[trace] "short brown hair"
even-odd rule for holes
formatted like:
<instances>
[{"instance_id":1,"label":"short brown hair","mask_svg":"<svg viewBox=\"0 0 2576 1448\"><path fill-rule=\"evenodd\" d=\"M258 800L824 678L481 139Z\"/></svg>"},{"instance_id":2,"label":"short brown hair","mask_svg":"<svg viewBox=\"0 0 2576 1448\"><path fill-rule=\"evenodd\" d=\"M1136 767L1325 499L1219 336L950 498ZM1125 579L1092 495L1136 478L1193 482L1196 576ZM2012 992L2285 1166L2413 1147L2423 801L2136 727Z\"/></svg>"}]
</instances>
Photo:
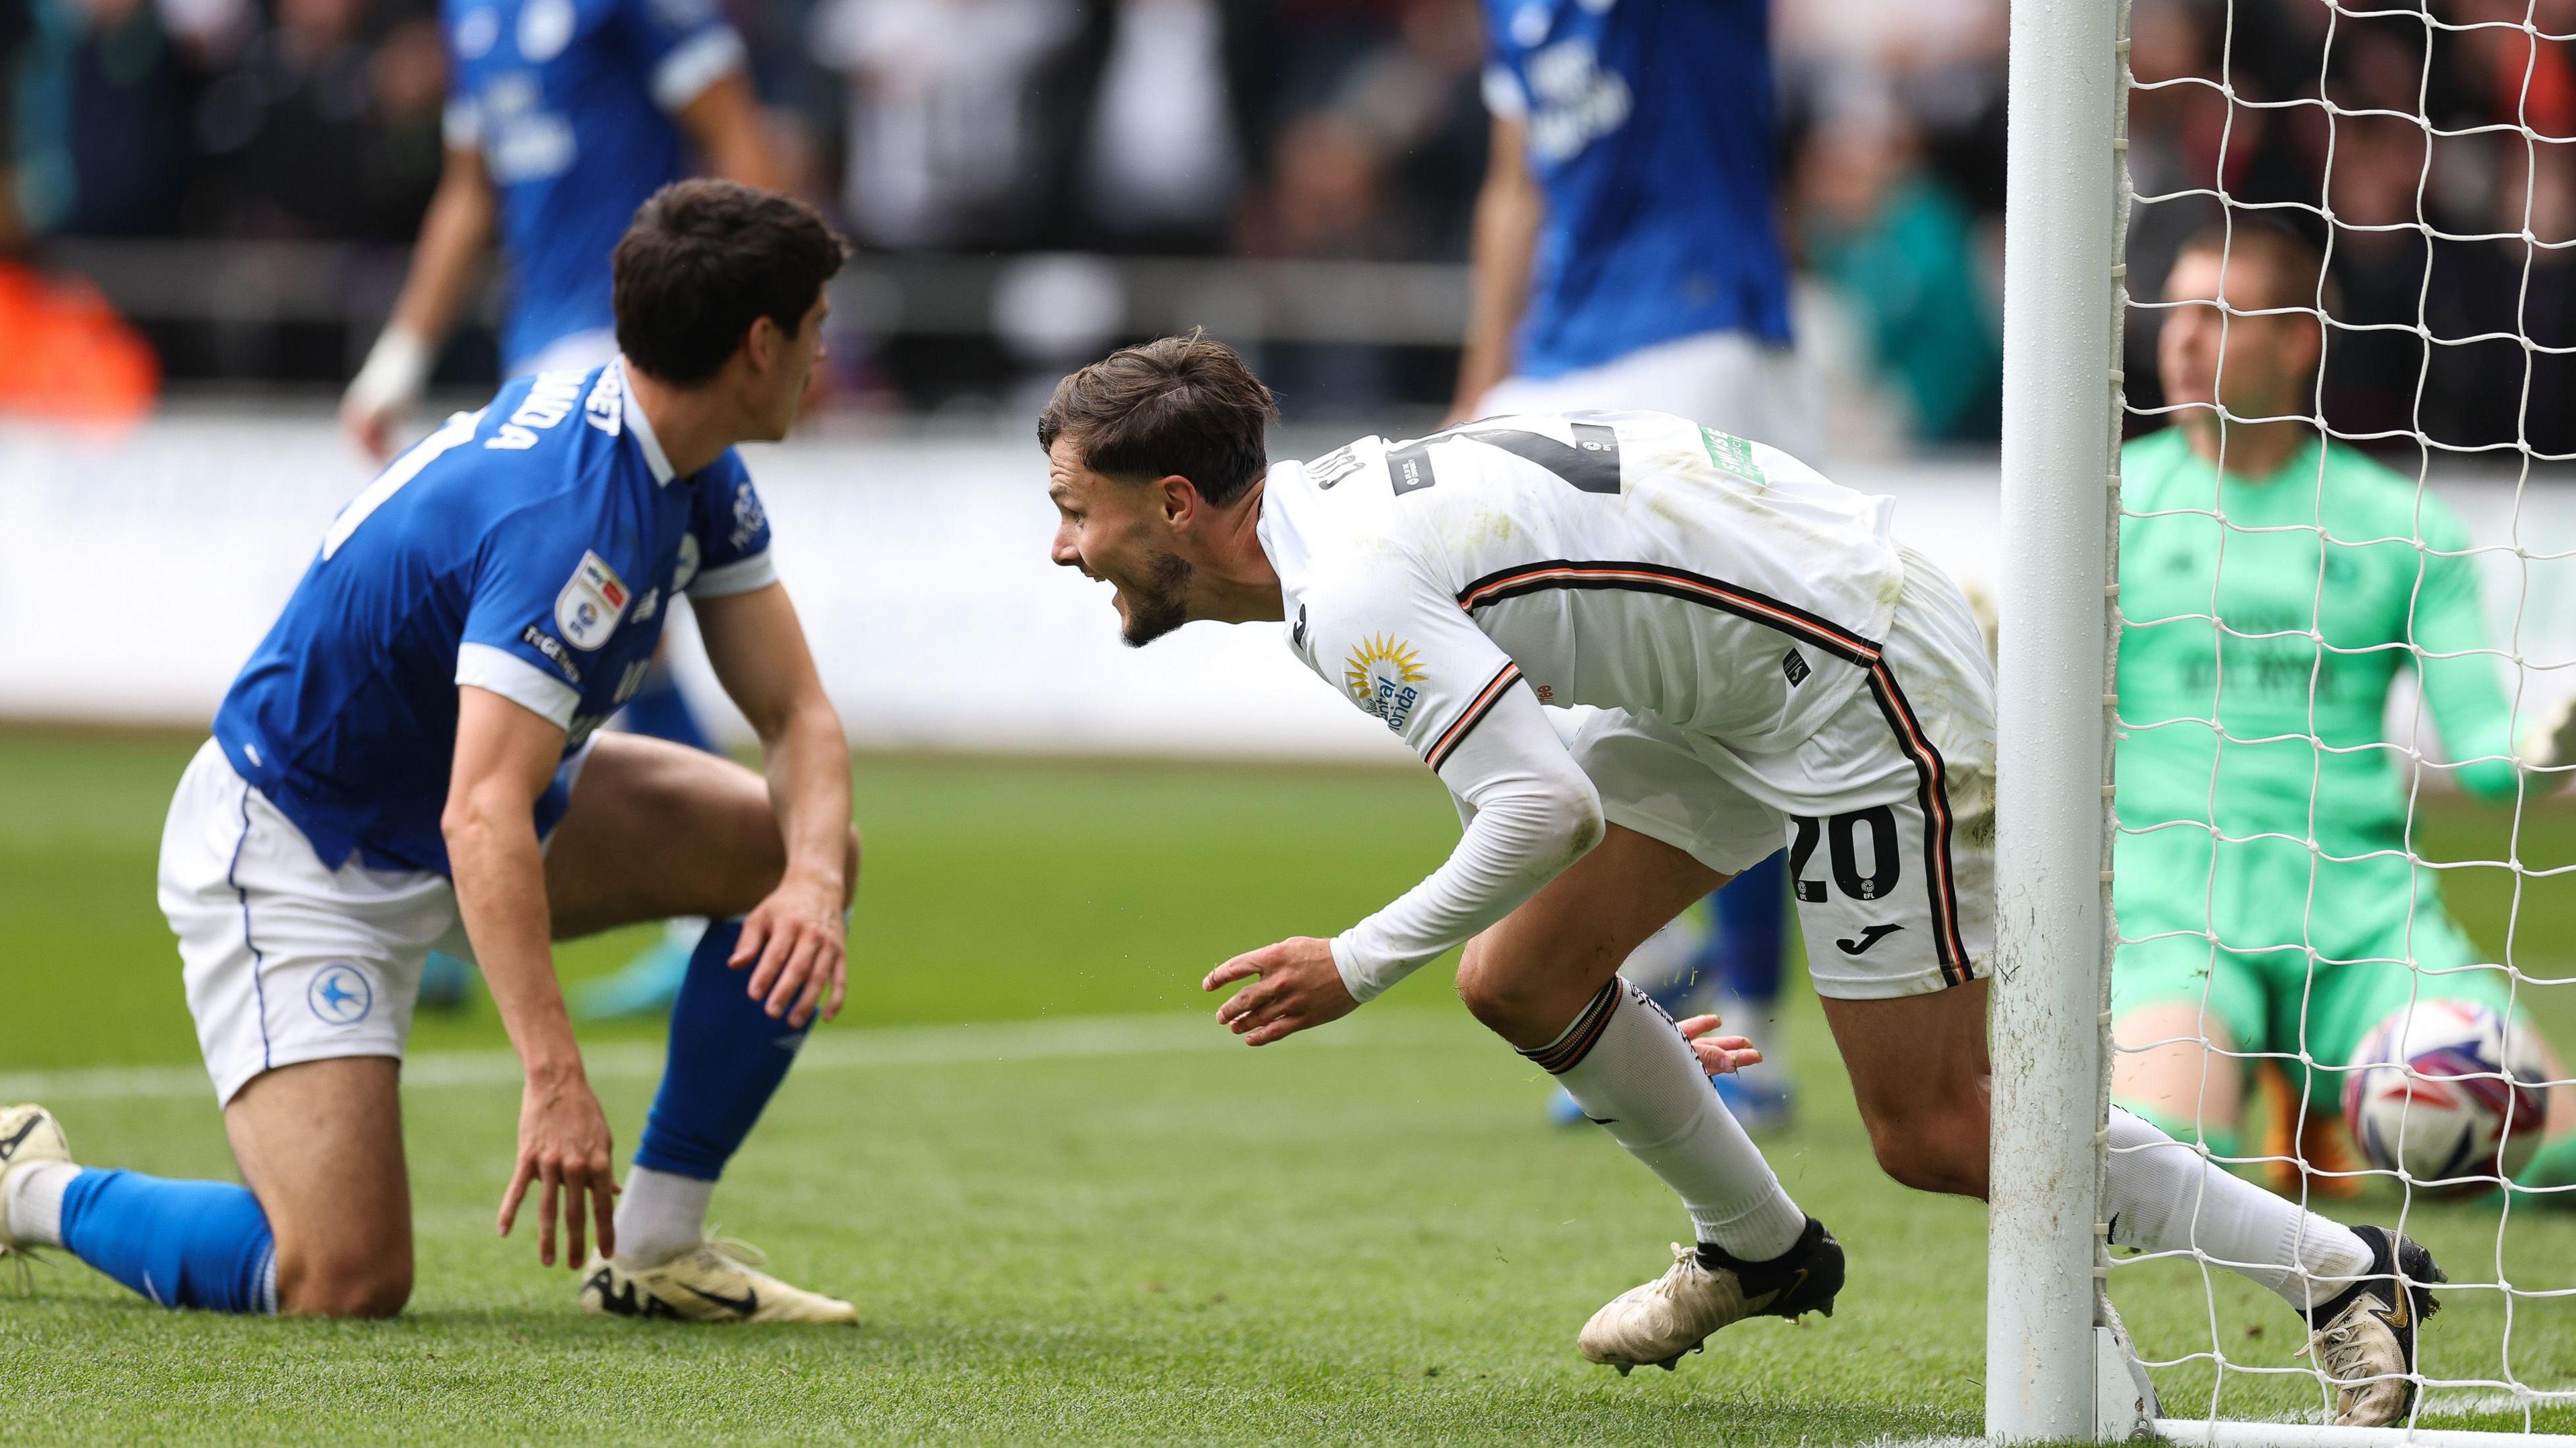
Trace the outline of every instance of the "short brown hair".
<instances>
[{"instance_id":1,"label":"short brown hair","mask_svg":"<svg viewBox=\"0 0 2576 1448\"><path fill-rule=\"evenodd\" d=\"M2279 308L2322 309L2329 317L2339 312L2342 300L2320 249L2297 232L2268 221L2240 219L2231 224L2214 224L2190 234L2177 250L2176 261L2197 255L2255 259L2262 264L2268 284L2262 297L2231 296L2228 303L2240 311Z\"/></svg>"},{"instance_id":2,"label":"short brown hair","mask_svg":"<svg viewBox=\"0 0 2576 1448\"><path fill-rule=\"evenodd\" d=\"M1039 419L1037 433L1041 448L1051 450L1058 437L1070 437L1087 467L1107 476L1139 481L1174 475L1188 478L1210 503L1223 508L1242 496L1266 470L1266 427L1278 417L1275 399L1233 348L1195 332L1125 348L1062 379Z\"/></svg>"},{"instance_id":3,"label":"short brown hair","mask_svg":"<svg viewBox=\"0 0 2576 1448\"><path fill-rule=\"evenodd\" d=\"M849 257L849 246L811 205L791 196L720 180L694 178L663 186L641 205L612 255L612 298L620 351L650 377L685 386L711 379L736 352L756 318L767 316L788 335L796 333L821 291Z\"/></svg>"}]
</instances>

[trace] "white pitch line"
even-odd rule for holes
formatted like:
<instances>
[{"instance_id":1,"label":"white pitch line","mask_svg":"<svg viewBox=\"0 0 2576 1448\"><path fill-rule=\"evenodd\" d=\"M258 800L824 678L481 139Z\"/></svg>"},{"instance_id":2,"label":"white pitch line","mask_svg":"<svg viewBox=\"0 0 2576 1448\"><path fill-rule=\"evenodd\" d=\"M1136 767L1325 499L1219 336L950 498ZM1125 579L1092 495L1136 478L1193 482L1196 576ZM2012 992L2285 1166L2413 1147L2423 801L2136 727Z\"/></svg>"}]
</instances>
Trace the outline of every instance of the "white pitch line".
<instances>
[{"instance_id":1,"label":"white pitch line","mask_svg":"<svg viewBox=\"0 0 2576 1448\"><path fill-rule=\"evenodd\" d=\"M801 1053L799 1071L906 1066L929 1066L1246 1050L1205 1014L1086 1017L984 1024L893 1027L828 1032L812 1038ZM184 1098L211 1095L210 1080L200 1066L83 1068L0 1074L0 1102ZM502 1050L419 1053L404 1062L402 1084L411 1089L518 1087L523 1078L515 1054ZM659 1079L665 1055L660 1044L625 1040L584 1050L585 1069L592 1079ZM1377 1045L1425 1038L1435 1033L1428 1022L1379 1020L1337 1023L1300 1043L1300 1048Z\"/></svg>"},{"instance_id":2,"label":"white pitch line","mask_svg":"<svg viewBox=\"0 0 2576 1448\"><path fill-rule=\"evenodd\" d=\"M2576 1389L2533 1389L2520 1393L2499 1389L2456 1391L2427 1390L2420 1416L2427 1418L2495 1414L2519 1414L2527 1409L2544 1410L2576 1406Z\"/></svg>"}]
</instances>

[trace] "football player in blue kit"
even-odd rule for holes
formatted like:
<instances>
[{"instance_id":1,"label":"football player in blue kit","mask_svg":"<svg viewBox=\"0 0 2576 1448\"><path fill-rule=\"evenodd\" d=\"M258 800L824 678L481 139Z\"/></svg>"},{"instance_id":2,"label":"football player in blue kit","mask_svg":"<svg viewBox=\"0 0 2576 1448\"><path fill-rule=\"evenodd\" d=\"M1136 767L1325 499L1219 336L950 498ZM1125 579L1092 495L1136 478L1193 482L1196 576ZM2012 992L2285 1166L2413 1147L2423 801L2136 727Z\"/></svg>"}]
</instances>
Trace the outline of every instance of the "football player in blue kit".
<instances>
[{"instance_id":1,"label":"football player in blue kit","mask_svg":"<svg viewBox=\"0 0 2576 1448\"><path fill-rule=\"evenodd\" d=\"M740 38L706 0L442 0L439 13L451 67L444 167L391 319L343 398L342 423L380 459L393 450L396 428L418 400L440 347L478 281L482 254L497 232L505 268L501 347L505 376L596 367L616 357L608 259L638 205L662 186L684 176L684 149L694 147L715 174L754 187L778 187L785 179L767 141Z\"/></svg>"},{"instance_id":2,"label":"football player in blue kit","mask_svg":"<svg viewBox=\"0 0 2576 1448\"><path fill-rule=\"evenodd\" d=\"M1475 210L1471 320L1449 423L1506 413L1638 408L1671 413L1817 461L1820 437L1792 366L1788 271L1776 229L1773 198L1774 104L1766 0L1709 0L1684 6L1644 0L1485 0L1489 61L1483 86L1492 119L1487 176ZM1694 950L1673 930L1644 946L1627 972L1679 1018L1712 1010L1763 1043L1766 1062L1715 1080L1740 1122L1755 1132L1788 1124L1792 1097L1778 1021L1786 883L1776 854L1710 897L1711 930ZM1584 1118L1561 1092L1554 1113L1564 1123Z\"/></svg>"},{"instance_id":3,"label":"football player in blue kit","mask_svg":"<svg viewBox=\"0 0 2576 1448\"><path fill-rule=\"evenodd\" d=\"M802 202L722 181L689 181L655 193L614 251L617 360L506 384L483 410L457 415L390 465L332 521L306 574L228 693L172 804L162 846L158 898L180 940L186 994L244 1186L77 1166L54 1116L35 1104L0 1109L0 1253L59 1247L161 1304L236 1312L379 1316L400 1310L413 1288L412 1224L397 1085L423 959L436 946L478 958L526 1075L515 1162L497 1219L504 1234L535 1187L540 1261L578 1268L587 1311L706 1320L853 1322L850 1305L779 1282L706 1234L707 1200L815 1021L837 1013L844 991L844 919L858 868L845 739L771 559L769 523L734 443L783 436L822 348L823 287L847 257L844 243ZM712 917L673 1014L666 1069L620 1199L609 1127L573 1039L548 942L684 912ZM763 741L767 778L725 759L640 736L593 732L634 691L676 596L692 597L717 674Z\"/></svg>"},{"instance_id":4,"label":"football player in blue kit","mask_svg":"<svg viewBox=\"0 0 2576 1448\"><path fill-rule=\"evenodd\" d=\"M594 368L617 355L610 308L609 254L636 208L653 190L684 175L684 148L694 147L718 175L759 188L783 185L749 79L743 43L706 0L443 0L440 19L452 67L443 173L392 318L345 395L342 419L353 436L379 460L390 455L397 427L416 404L439 348L477 279L483 249L497 228L507 273L502 340L505 376ZM583 1014L608 1015L667 1010L702 922L684 919L624 973L585 992ZM656 661L619 718L617 726L702 749L712 747L664 661ZM453 1007L465 1002L471 979L459 961L436 953L424 984L423 1004Z\"/></svg>"}]
</instances>

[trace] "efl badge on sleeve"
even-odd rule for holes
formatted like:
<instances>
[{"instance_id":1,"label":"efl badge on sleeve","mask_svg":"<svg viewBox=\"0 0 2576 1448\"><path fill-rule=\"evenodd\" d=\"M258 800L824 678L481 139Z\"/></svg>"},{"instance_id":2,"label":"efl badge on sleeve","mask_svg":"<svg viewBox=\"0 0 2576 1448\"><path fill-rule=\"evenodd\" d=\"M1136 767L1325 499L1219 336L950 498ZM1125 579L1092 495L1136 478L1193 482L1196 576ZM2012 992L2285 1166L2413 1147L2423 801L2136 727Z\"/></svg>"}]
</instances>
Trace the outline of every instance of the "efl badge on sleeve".
<instances>
[{"instance_id":1,"label":"efl badge on sleeve","mask_svg":"<svg viewBox=\"0 0 2576 1448\"><path fill-rule=\"evenodd\" d=\"M628 588L595 552L586 551L575 571L557 597L554 616L563 639L580 650L596 650L608 641L631 599Z\"/></svg>"}]
</instances>

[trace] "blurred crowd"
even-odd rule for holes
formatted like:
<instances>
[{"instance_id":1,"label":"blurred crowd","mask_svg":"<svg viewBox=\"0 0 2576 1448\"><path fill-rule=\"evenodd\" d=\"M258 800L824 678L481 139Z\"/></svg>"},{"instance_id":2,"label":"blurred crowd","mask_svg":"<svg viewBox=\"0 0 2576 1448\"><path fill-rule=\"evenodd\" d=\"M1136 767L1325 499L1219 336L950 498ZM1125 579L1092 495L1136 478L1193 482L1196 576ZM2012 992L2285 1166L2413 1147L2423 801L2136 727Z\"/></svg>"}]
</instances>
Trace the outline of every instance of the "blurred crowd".
<instances>
[{"instance_id":1,"label":"blurred crowd","mask_svg":"<svg viewBox=\"0 0 2576 1448\"><path fill-rule=\"evenodd\" d=\"M2215 193L2330 250L2330 332L2321 392L2328 425L2392 453L2414 453L2416 434L2448 449L2491 449L2490 460L2511 465L2517 445L2562 458L2576 454L2576 152L2576 0L2441 0L2426 7L2331 8L2321 0L2138 0L2132 15L2131 169L2137 194L2129 273L2140 300L2152 300L2178 243L2223 215ZM2154 407L2152 309L2130 313L2128 387L2133 406Z\"/></svg>"},{"instance_id":2,"label":"blurred crowd","mask_svg":"<svg viewBox=\"0 0 2576 1448\"><path fill-rule=\"evenodd\" d=\"M1062 252L1462 261L1487 129L1479 94L1484 22L1478 0L726 0L793 175L871 251ZM2151 299L2176 242L2220 213L2215 190L2332 241L2340 304L2327 378L2328 418L2354 434L2420 429L2443 441L2576 448L2562 347L2576 341L2576 74L2561 35L2576 33L2576 0L2431 0L2340 15L2323 0L2136 0L2131 163L2142 198L2134 220L2132 287ZM0 252L42 236L318 239L396 245L409 241L438 172L445 63L433 0L17 0L5 13L7 206L0 206ZM1775 0L1782 225L1800 269L1807 351L1875 395L1911 442L1990 440L1998 423L2005 14L2003 0ZM1363 369L1373 389L1436 399L1448 357ZM2152 409L2152 309L2132 314L2131 400Z\"/></svg>"},{"instance_id":3,"label":"blurred crowd","mask_svg":"<svg viewBox=\"0 0 2576 1448\"><path fill-rule=\"evenodd\" d=\"M726 0L791 169L868 250L962 253L1044 251L1381 260L1463 260L1488 123L1479 95L1484 23L1477 0ZM0 243L51 236L315 239L396 245L410 240L438 173L445 63L433 0L18 0L6 34L8 202ZM1991 437L1995 418L1994 224L2000 209L2003 16L1999 0L1784 0L1776 16L1783 94L1782 193L1794 247L1842 305L1824 324L1925 438ZM1451 361L1432 355L1361 369L1379 389L1437 398Z\"/></svg>"}]
</instances>

